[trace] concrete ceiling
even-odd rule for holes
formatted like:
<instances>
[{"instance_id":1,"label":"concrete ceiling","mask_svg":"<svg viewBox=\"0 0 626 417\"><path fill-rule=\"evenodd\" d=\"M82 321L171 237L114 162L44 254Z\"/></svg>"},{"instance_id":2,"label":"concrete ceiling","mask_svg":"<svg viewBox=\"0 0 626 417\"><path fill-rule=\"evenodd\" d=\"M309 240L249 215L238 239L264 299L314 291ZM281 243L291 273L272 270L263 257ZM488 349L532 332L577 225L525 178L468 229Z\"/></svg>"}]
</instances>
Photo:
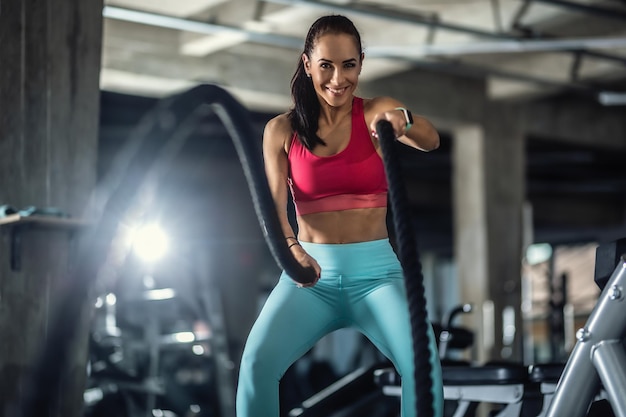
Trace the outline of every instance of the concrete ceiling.
<instances>
[{"instance_id":1,"label":"concrete ceiling","mask_svg":"<svg viewBox=\"0 0 626 417\"><path fill-rule=\"evenodd\" d=\"M362 81L371 82L419 67L432 67L479 75L485 79L488 97L495 100L535 98L567 90L586 95L609 105L626 102L624 83L626 76L626 2L622 0L591 1L587 0L398 0L391 3L386 1L308 0L185 0L107 0L105 4L103 59L101 85L104 90L129 94L162 97L200 83L212 82L226 87L250 108L265 111L283 110L289 106L289 83L309 25L322 14L341 13L353 19L363 36L366 58L362 75Z\"/></svg>"},{"instance_id":2,"label":"concrete ceiling","mask_svg":"<svg viewBox=\"0 0 626 417\"><path fill-rule=\"evenodd\" d=\"M602 240L626 232L626 172L623 168L626 155L624 112L626 105L626 0L398 0L394 1L296 0L107 0L104 12L104 37L101 78L102 98L100 169L103 173L139 118L152 107L157 99L203 83L215 83L229 90L255 113L255 125L260 137L265 121L290 107L289 82L295 68L308 27L320 14L342 13L354 20L362 34L366 57L360 83L361 96L390 94L434 120L442 134L442 148L426 157L421 152L405 153L410 193L423 240L445 254L452 251L451 137L448 123L479 122L489 107L485 100L531 103L526 148L526 198L533 206L536 238L551 243ZM203 200L219 194L225 202L236 189L241 200L216 206L216 215L232 234L244 218L255 219L232 144L214 122L202 125L200 137L190 140L189 148L170 179L174 185L163 190L164 206L171 212L185 211L183 218L205 217L210 204ZM220 189L226 171L229 179L239 178L241 184ZM233 219L232 207L246 206L248 212ZM197 213L186 213L197 205Z\"/></svg>"}]
</instances>

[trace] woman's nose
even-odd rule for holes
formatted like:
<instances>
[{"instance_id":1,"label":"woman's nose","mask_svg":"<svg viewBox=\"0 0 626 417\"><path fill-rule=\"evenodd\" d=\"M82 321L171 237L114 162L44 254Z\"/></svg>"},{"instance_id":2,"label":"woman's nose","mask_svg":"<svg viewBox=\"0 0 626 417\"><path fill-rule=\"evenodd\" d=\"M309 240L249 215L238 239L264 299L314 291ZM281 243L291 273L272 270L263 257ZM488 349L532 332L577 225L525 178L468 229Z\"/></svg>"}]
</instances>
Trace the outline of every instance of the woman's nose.
<instances>
[{"instance_id":1,"label":"woman's nose","mask_svg":"<svg viewBox=\"0 0 626 417\"><path fill-rule=\"evenodd\" d=\"M331 82L336 85L339 85L344 81L345 77L342 70L340 69L336 69L333 73L333 77L331 78Z\"/></svg>"}]
</instances>

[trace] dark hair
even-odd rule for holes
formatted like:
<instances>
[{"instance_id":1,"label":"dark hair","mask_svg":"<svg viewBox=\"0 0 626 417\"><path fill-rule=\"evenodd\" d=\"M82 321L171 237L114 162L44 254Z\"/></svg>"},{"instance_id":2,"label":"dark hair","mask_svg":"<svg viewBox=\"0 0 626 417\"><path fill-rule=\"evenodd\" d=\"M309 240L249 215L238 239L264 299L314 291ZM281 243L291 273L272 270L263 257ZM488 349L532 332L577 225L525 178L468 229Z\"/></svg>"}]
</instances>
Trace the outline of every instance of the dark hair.
<instances>
[{"instance_id":1,"label":"dark hair","mask_svg":"<svg viewBox=\"0 0 626 417\"><path fill-rule=\"evenodd\" d=\"M288 116L291 126L304 146L311 150L318 144L325 145L325 143L317 134L320 112L320 105L313 85L306 73L302 59L300 54L297 68L291 80L291 91L294 107L289 111ZM344 16L338 15L329 15L318 18L311 26L305 40L303 53L310 57L313 48L318 38L327 34L347 34L354 38L360 56L362 52L362 47L360 34L351 20Z\"/></svg>"}]
</instances>

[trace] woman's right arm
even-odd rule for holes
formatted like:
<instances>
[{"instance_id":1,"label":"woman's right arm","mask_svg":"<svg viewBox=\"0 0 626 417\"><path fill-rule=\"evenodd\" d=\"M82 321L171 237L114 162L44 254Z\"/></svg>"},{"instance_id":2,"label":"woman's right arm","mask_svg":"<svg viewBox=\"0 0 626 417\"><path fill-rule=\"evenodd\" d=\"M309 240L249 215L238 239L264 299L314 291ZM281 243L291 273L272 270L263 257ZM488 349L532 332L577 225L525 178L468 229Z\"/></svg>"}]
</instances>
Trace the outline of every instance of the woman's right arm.
<instances>
[{"instance_id":1,"label":"woman's right arm","mask_svg":"<svg viewBox=\"0 0 626 417\"><path fill-rule=\"evenodd\" d=\"M285 238L296 236L289 221L287 213L288 189L287 183L288 177L288 162L286 150L286 146L292 134L290 124L285 115L279 115L271 120L266 124L263 136L263 151L265 170L273 200L275 205L282 230ZM313 267L317 273L318 279L320 274L320 268L316 261L306 253L299 244L291 246L291 250L294 256L303 267ZM289 239L288 244L295 243L295 240ZM305 286L311 286L316 283L313 283Z\"/></svg>"}]
</instances>

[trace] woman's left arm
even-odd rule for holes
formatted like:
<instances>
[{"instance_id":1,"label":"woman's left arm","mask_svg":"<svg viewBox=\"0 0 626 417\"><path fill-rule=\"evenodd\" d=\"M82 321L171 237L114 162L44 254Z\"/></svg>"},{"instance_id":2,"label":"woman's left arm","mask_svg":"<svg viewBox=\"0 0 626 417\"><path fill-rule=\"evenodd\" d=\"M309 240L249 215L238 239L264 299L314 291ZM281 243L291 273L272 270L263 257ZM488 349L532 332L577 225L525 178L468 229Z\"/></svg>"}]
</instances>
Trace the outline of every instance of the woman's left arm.
<instances>
[{"instance_id":1,"label":"woman's left arm","mask_svg":"<svg viewBox=\"0 0 626 417\"><path fill-rule=\"evenodd\" d=\"M378 97L371 100L371 114L375 114L370 124L370 128L373 134L375 134L376 124L379 120L386 120L390 122L396 134L397 140L409 146L425 151L430 151L438 148L440 141L438 132L430 121L424 117L416 114L412 114L413 124L406 130L407 122L406 113L398 108L406 108L402 103L389 97Z\"/></svg>"}]
</instances>

